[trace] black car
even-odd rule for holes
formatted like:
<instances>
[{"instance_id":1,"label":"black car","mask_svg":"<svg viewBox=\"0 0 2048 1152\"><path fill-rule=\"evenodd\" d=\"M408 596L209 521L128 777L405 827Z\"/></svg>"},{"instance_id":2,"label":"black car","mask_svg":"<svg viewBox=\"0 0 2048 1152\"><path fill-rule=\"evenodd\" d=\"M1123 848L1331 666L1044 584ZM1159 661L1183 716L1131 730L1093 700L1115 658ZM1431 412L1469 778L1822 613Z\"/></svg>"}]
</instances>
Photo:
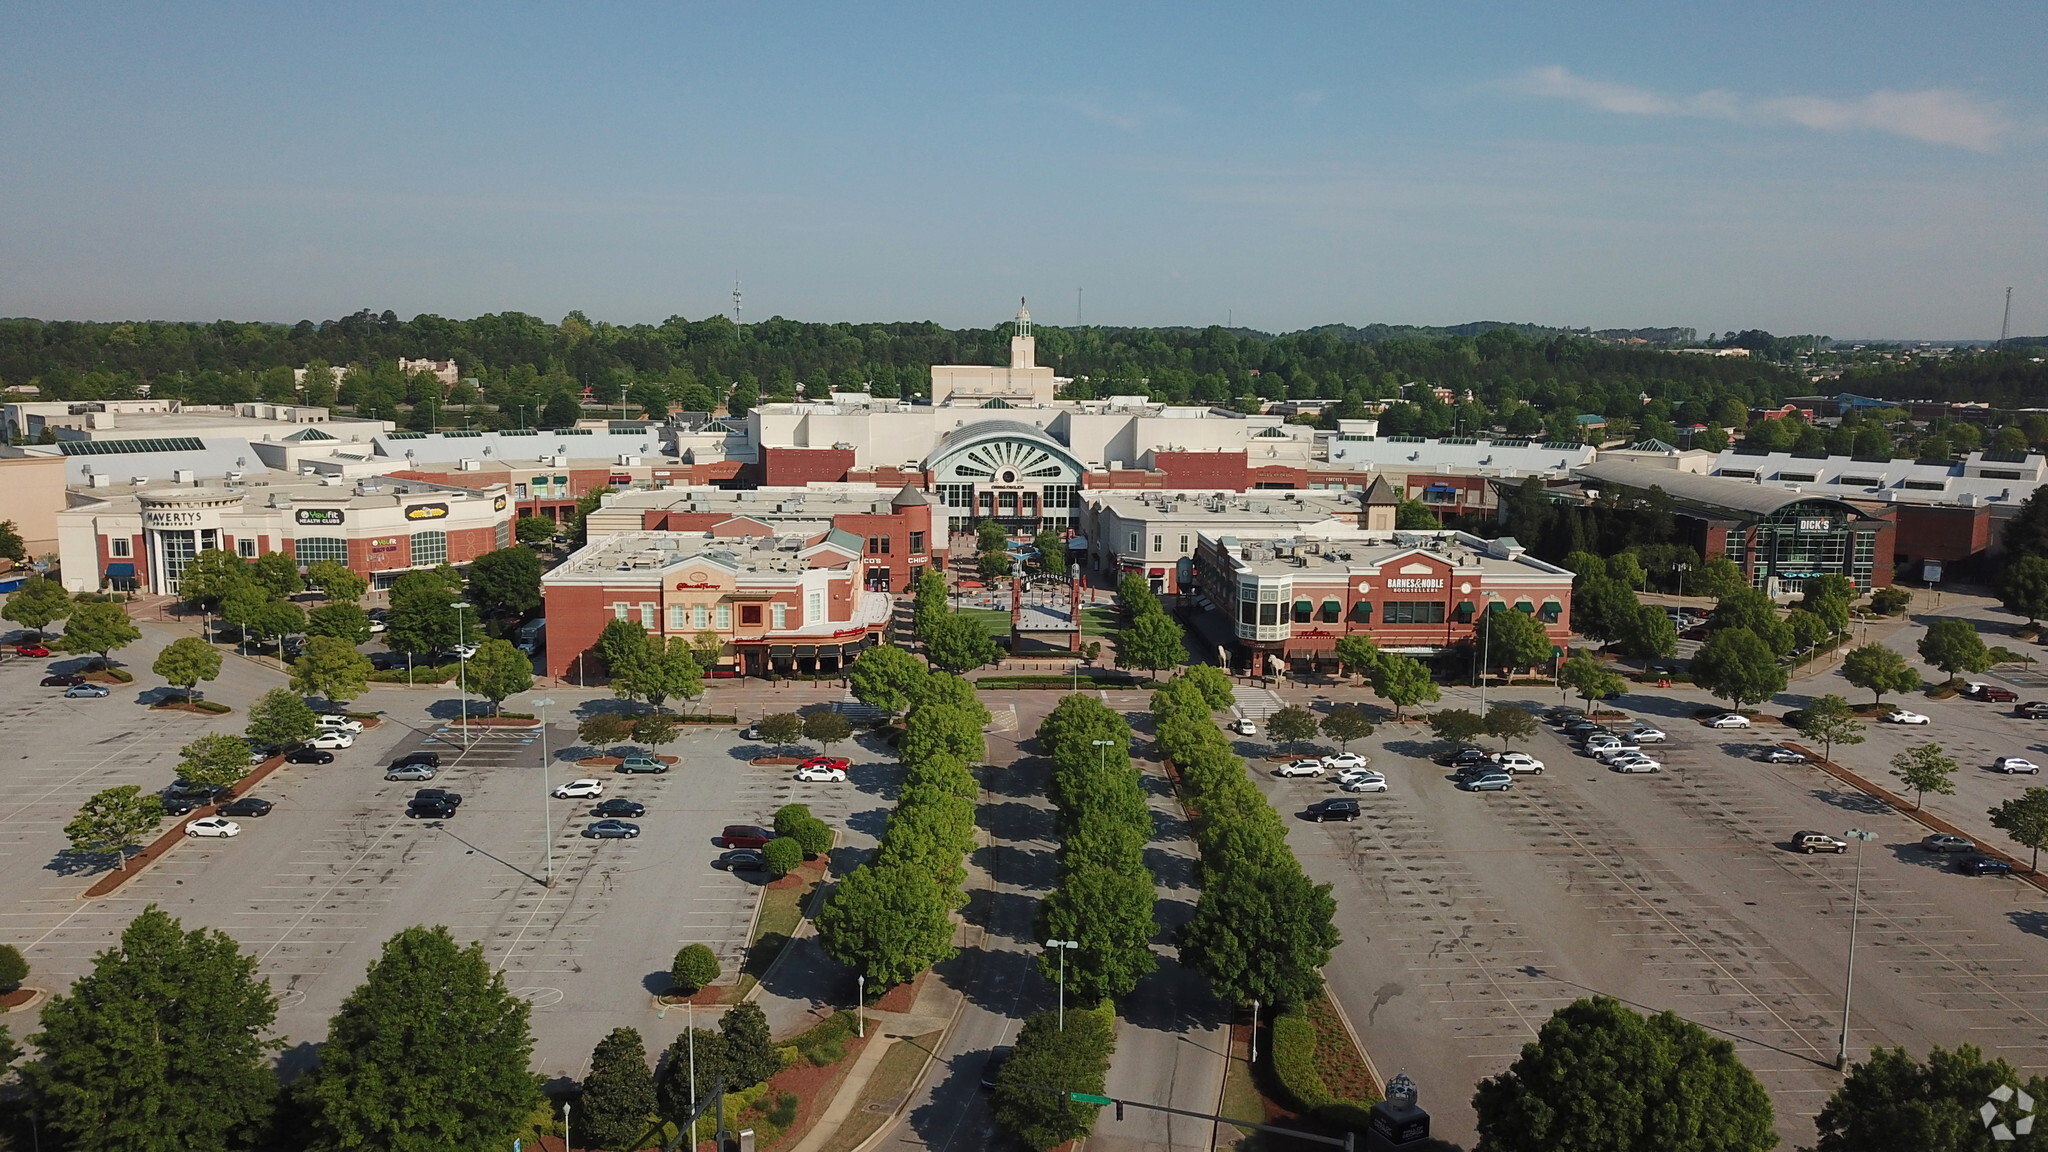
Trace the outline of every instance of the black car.
<instances>
[{"instance_id":1,"label":"black car","mask_svg":"<svg viewBox=\"0 0 2048 1152\"><path fill-rule=\"evenodd\" d=\"M332 763L335 759L334 753L327 750L301 746L287 753L284 758L287 763L324 765Z\"/></svg>"},{"instance_id":2,"label":"black car","mask_svg":"<svg viewBox=\"0 0 2048 1152\"><path fill-rule=\"evenodd\" d=\"M424 788L416 791L412 803L425 803L444 804L452 808L460 805L463 797L458 793L438 788Z\"/></svg>"},{"instance_id":3,"label":"black car","mask_svg":"<svg viewBox=\"0 0 2048 1152\"><path fill-rule=\"evenodd\" d=\"M220 807L217 814L232 817L261 817L268 814L275 807L272 802L254 797L242 797Z\"/></svg>"},{"instance_id":4,"label":"black car","mask_svg":"<svg viewBox=\"0 0 2048 1152\"><path fill-rule=\"evenodd\" d=\"M1319 822L1334 820L1354 821L1362 814L1358 800L1347 798L1330 798L1311 804L1305 812L1305 818Z\"/></svg>"},{"instance_id":5,"label":"black car","mask_svg":"<svg viewBox=\"0 0 2048 1152\"><path fill-rule=\"evenodd\" d=\"M406 815L411 818L420 819L447 819L456 814L457 805L431 800L426 801L414 800L408 804Z\"/></svg>"},{"instance_id":6,"label":"black car","mask_svg":"<svg viewBox=\"0 0 2048 1152\"><path fill-rule=\"evenodd\" d=\"M713 861L713 867L730 871L756 871L765 870L767 866L762 852L750 849L735 849L723 853Z\"/></svg>"},{"instance_id":7,"label":"black car","mask_svg":"<svg viewBox=\"0 0 2048 1152\"><path fill-rule=\"evenodd\" d=\"M1008 1045L992 1048L983 1062L979 1082L982 1090L991 1091L995 1088L998 1076L1014 1050Z\"/></svg>"},{"instance_id":8,"label":"black car","mask_svg":"<svg viewBox=\"0 0 2048 1152\"><path fill-rule=\"evenodd\" d=\"M1582 738L1586 735L1606 731L1605 726L1588 720L1572 721L1562 727L1562 733L1568 738Z\"/></svg>"},{"instance_id":9,"label":"black car","mask_svg":"<svg viewBox=\"0 0 2048 1152\"><path fill-rule=\"evenodd\" d=\"M379 671L402 669L406 667L406 661L403 653L387 652L376 652L369 655L372 668Z\"/></svg>"},{"instance_id":10,"label":"black car","mask_svg":"<svg viewBox=\"0 0 2048 1152\"><path fill-rule=\"evenodd\" d=\"M1957 871L1973 876L1996 875L2008 875L2012 866L2005 860L1980 854L1974 854L1959 858L1955 865Z\"/></svg>"},{"instance_id":11,"label":"black car","mask_svg":"<svg viewBox=\"0 0 2048 1152\"><path fill-rule=\"evenodd\" d=\"M436 769L442 767L439 752L428 750L417 750L400 757L391 762L388 769L395 769L415 765L422 765Z\"/></svg>"},{"instance_id":12,"label":"black car","mask_svg":"<svg viewBox=\"0 0 2048 1152\"><path fill-rule=\"evenodd\" d=\"M42 678L40 682L41 686L49 686L68 687L86 683L85 679L82 675L74 674L52 674Z\"/></svg>"},{"instance_id":13,"label":"black car","mask_svg":"<svg viewBox=\"0 0 2048 1152\"><path fill-rule=\"evenodd\" d=\"M1485 749L1472 745L1464 745L1456 749L1436 755L1433 759L1440 765L1447 767L1454 767L1486 758L1487 754Z\"/></svg>"},{"instance_id":14,"label":"black car","mask_svg":"<svg viewBox=\"0 0 2048 1152\"><path fill-rule=\"evenodd\" d=\"M206 801L186 796L173 794L166 794L160 797L160 803L164 813L171 816L183 816L189 814Z\"/></svg>"},{"instance_id":15,"label":"black car","mask_svg":"<svg viewBox=\"0 0 2048 1152\"><path fill-rule=\"evenodd\" d=\"M644 816L646 809L643 804L623 798L612 798L601 801L593 807L593 814L602 817L629 817L638 818Z\"/></svg>"}]
</instances>

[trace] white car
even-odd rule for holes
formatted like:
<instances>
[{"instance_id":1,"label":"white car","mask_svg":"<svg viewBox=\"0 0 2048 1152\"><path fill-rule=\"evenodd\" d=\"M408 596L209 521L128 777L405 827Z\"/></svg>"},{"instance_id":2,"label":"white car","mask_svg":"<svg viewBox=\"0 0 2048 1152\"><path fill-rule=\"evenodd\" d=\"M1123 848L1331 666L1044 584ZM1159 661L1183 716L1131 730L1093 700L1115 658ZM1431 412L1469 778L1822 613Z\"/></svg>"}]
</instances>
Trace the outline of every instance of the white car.
<instances>
[{"instance_id":1,"label":"white car","mask_svg":"<svg viewBox=\"0 0 2048 1152\"><path fill-rule=\"evenodd\" d=\"M323 714L316 719L316 727L323 732L339 732L353 735L362 733L364 726L362 722L345 716L330 714Z\"/></svg>"},{"instance_id":2,"label":"white car","mask_svg":"<svg viewBox=\"0 0 2048 1152\"><path fill-rule=\"evenodd\" d=\"M1510 751L1495 755L1492 759L1501 769L1515 773L1542 773L1545 767L1543 762L1526 753L1517 751Z\"/></svg>"},{"instance_id":3,"label":"white car","mask_svg":"<svg viewBox=\"0 0 2048 1152\"><path fill-rule=\"evenodd\" d=\"M795 779L802 781L825 782L844 782L849 778L845 769L821 765L803 767L795 775Z\"/></svg>"},{"instance_id":4,"label":"white car","mask_svg":"<svg viewBox=\"0 0 2048 1152\"><path fill-rule=\"evenodd\" d=\"M207 836L224 838L238 835L241 829L237 822L222 817L212 816L191 821L186 825L185 832L188 836Z\"/></svg>"},{"instance_id":5,"label":"white car","mask_svg":"<svg viewBox=\"0 0 2048 1152\"><path fill-rule=\"evenodd\" d=\"M451 647L448 651L448 655L464 661L474 657L479 649L478 645L465 643Z\"/></svg>"},{"instance_id":6,"label":"white car","mask_svg":"<svg viewBox=\"0 0 2048 1152\"><path fill-rule=\"evenodd\" d=\"M1926 725L1930 723L1930 719L1925 715L1906 710L1895 710L1886 714L1884 718L1887 722L1908 725Z\"/></svg>"},{"instance_id":7,"label":"white car","mask_svg":"<svg viewBox=\"0 0 2048 1152\"><path fill-rule=\"evenodd\" d=\"M1752 725L1748 718L1738 713L1727 713L1716 717L1706 723L1707 727L1715 729L1749 729Z\"/></svg>"},{"instance_id":8,"label":"white car","mask_svg":"<svg viewBox=\"0 0 2048 1152\"><path fill-rule=\"evenodd\" d=\"M598 797L602 795L604 787L601 780L586 778L571 781L556 787L551 794L555 799L573 799Z\"/></svg>"},{"instance_id":9,"label":"white car","mask_svg":"<svg viewBox=\"0 0 2048 1152\"><path fill-rule=\"evenodd\" d=\"M1307 776L1318 777L1322 775L1325 769L1322 761L1313 759L1294 760L1276 769L1276 775L1283 777L1294 777Z\"/></svg>"},{"instance_id":10,"label":"white car","mask_svg":"<svg viewBox=\"0 0 2048 1152\"><path fill-rule=\"evenodd\" d=\"M1323 757L1320 762L1324 768L1339 770L1362 768L1369 763L1368 758L1360 754L1344 752L1337 754Z\"/></svg>"},{"instance_id":11,"label":"white car","mask_svg":"<svg viewBox=\"0 0 2048 1152\"><path fill-rule=\"evenodd\" d=\"M372 617L369 622L369 629L373 635L380 634L386 631L388 626L384 620Z\"/></svg>"},{"instance_id":12,"label":"white car","mask_svg":"<svg viewBox=\"0 0 2048 1152\"><path fill-rule=\"evenodd\" d=\"M1631 741L1604 747L1594 753L1594 758L1606 762L1610 762L1615 759L1640 753L1641 749Z\"/></svg>"},{"instance_id":13,"label":"white car","mask_svg":"<svg viewBox=\"0 0 2048 1152\"><path fill-rule=\"evenodd\" d=\"M1386 778L1380 773L1368 771L1346 772L1339 780L1340 787L1343 791L1360 793L1371 792L1388 792L1388 784Z\"/></svg>"},{"instance_id":14,"label":"white car","mask_svg":"<svg viewBox=\"0 0 2048 1152\"><path fill-rule=\"evenodd\" d=\"M1609 767L1614 771L1626 773L1635 773L1640 772L1655 773L1661 771L1661 765L1659 761L1639 753L1634 753L1609 760Z\"/></svg>"},{"instance_id":15,"label":"white car","mask_svg":"<svg viewBox=\"0 0 2048 1152\"><path fill-rule=\"evenodd\" d=\"M1228 730L1236 734L1246 736L1254 736L1258 734L1256 725L1253 720L1241 718L1233 721L1226 726Z\"/></svg>"},{"instance_id":16,"label":"white car","mask_svg":"<svg viewBox=\"0 0 2048 1152\"><path fill-rule=\"evenodd\" d=\"M1639 744L1650 743L1662 743L1668 741L1668 735L1663 731L1649 726L1638 726L1628 732L1628 738Z\"/></svg>"},{"instance_id":17,"label":"white car","mask_svg":"<svg viewBox=\"0 0 2048 1152\"><path fill-rule=\"evenodd\" d=\"M354 735L344 731L327 731L319 734L307 743L309 747L328 750L352 748Z\"/></svg>"},{"instance_id":18,"label":"white car","mask_svg":"<svg viewBox=\"0 0 2048 1152\"><path fill-rule=\"evenodd\" d=\"M2034 762L2022 757L2007 756L1998 758L1991 767L1997 771L2008 774L2039 774L2041 770Z\"/></svg>"}]
</instances>

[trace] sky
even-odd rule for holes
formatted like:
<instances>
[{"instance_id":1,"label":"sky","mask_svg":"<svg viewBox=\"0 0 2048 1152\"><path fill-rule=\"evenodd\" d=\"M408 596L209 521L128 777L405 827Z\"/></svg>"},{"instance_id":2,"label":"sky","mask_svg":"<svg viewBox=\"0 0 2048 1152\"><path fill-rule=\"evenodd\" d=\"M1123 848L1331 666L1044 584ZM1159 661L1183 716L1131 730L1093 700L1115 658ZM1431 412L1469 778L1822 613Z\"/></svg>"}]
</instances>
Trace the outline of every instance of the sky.
<instances>
[{"instance_id":1,"label":"sky","mask_svg":"<svg viewBox=\"0 0 2048 1152\"><path fill-rule=\"evenodd\" d=\"M737 277L747 318L995 325L1025 296L1040 323L1235 325L1280 332L1325 323L1445 324L1487 319L1589 327L1683 326L1861 337L1995 338L2008 285L2014 334L2048 333L2048 5L2034 3L1633 3L689 4L110 4L8 0L0 43L0 315L79 319L322 320L365 308L460 317L510 310L629 323L730 312Z\"/></svg>"}]
</instances>

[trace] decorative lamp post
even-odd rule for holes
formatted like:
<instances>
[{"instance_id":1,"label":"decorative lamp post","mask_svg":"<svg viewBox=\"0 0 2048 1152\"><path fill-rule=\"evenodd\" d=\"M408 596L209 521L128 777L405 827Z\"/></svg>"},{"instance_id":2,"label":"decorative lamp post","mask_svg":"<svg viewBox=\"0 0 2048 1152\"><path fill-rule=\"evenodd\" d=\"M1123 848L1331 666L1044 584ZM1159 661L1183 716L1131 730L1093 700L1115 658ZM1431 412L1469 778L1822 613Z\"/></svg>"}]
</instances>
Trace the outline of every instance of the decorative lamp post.
<instances>
[{"instance_id":1,"label":"decorative lamp post","mask_svg":"<svg viewBox=\"0 0 2048 1152\"><path fill-rule=\"evenodd\" d=\"M1847 831L1846 837L1857 843L1856 862L1852 892L1852 915L1845 982L1844 1005L1835 1067L1838 1072L1847 1069L1848 1041L1854 966L1854 953L1860 909L1860 879L1863 845L1877 838L1877 833L1853 828Z\"/></svg>"},{"instance_id":2,"label":"decorative lamp post","mask_svg":"<svg viewBox=\"0 0 2048 1152\"><path fill-rule=\"evenodd\" d=\"M1079 941L1052 939L1045 942L1045 947L1058 950L1059 959L1058 996L1058 1030L1064 1032L1064 976L1065 956L1067 951L1079 948Z\"/></svg>"},{"instance_id":3,"label":"decorative lamp post","mask_svg":"<svg viewBox=\"0 0 2048 1152\"><path fill-rule=\"evenodd\" d=\"M463 745L466 752L470 747L470 734L468 729L467 708L466 649L463 626L463 612L473 606L467 601L454 601L450 606L455 610L458 635L457 653L458 657L458 682L463 734Z\"/></svg>"}]
</instances>

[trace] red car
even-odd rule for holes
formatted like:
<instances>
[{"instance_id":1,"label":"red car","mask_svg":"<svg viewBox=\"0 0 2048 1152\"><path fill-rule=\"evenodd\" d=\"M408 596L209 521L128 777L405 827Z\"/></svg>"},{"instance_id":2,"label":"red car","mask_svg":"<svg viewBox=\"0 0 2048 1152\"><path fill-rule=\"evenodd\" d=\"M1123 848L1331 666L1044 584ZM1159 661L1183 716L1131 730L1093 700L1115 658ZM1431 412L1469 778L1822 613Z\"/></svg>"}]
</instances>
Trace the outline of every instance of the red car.
<instances>
[{"instance_id":1,"label":"red car","mask_svg":"<svg viewBox=\"0 0 2048 1152\"><path fill-rule=\"evenodd\" d=\"M730 849L758 849L764 846L767 841L775 838L775 832L758 826L744 825L729 825L724 828L719 839L724 847Z\"/></svg>"},{"instance_id":2,"label":"red car","mask_svg":"<svg viewBox=\"0 0 2048 1152\"><path fill-rule=\"evenodd\" d=\"M800 768L824 768L844 770L849 767L850 761L844 757L818 755L804 761Z\"/></svg>"},{"instance_id":3,"label":"red car","mask_svg":"<svg viewBox=\"0 0 2048 1152\"><path fill-rule=\"evenodd\" d=\"M82 675L61 673L44 676L41 681L41 686L52 686L69 687L85 683L85 679Z\"/></svg>"},{"instance_id":4,"label":"red car","mask_svg":"<svg viewBox=\"0 0 2048 1152\"><path fill-rule=\"evenodd\" d=\"M16 646L16 651L19 656L41 658L46 658L52 655L51 650L40 644L24 644Z\"/></svg>"},{"instance_id":5,"label":"red car","mask_svg":"<svg viewBox=\"0 0 2048 1152\"><path fill-rule=\"evenodd\" d=\"M2018 698L2017 694L2007 688L1981 683L1972 683L1963 689L1960 694L1968 698L1984 701L2007 703L2016 702Z\"/></svg>"}]
</instances>

